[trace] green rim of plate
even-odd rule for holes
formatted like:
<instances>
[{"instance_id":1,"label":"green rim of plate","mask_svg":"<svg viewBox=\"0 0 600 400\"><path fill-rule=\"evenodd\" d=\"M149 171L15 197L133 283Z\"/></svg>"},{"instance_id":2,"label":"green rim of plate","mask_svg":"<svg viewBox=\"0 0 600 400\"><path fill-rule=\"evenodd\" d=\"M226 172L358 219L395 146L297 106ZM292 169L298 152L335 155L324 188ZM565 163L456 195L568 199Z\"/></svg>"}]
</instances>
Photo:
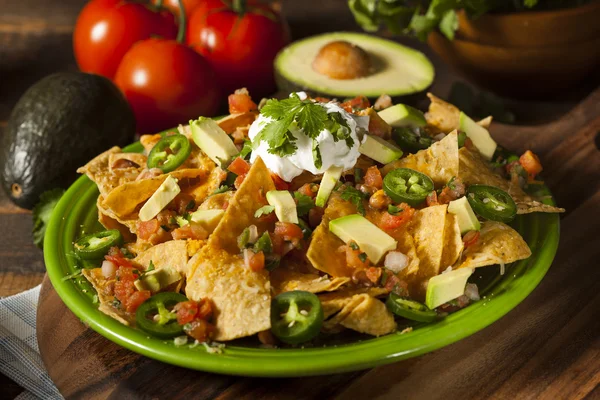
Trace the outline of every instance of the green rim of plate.
<instances>
[{"instance_id":1,"label":"green rim of plate","mask_svg":"<svg viewBox=\"0 0 600 400\"><path fill-rule=\"evenodd\" d=\"M506 274L500 275L498 266L477 269L475 275L485 279L479 283L483 299L435 323L417 326L410 333L396 333L377 338L372 338L353 343L321 347L289 349L267 349L228 345L221 354L210 353L204 346L175 346L173 342L150 337L136 329L123 325L99 311L93 301L95 291L84 278L64 279L77 271L77 260L71 256L73 248L72 243L81 233L100 229L97 219L96 201L98 194L97 186L83 175L67 191L58 203L47 228L44 244L44 256L48 275L57 293L68 308L85 324L108 339L139 354L167 363L193 369L225 374L264 377L276 377L318 375L365 369L417 356L441 348L473 334L501 318L528 296L543 278L552 263L559 241L559 217L555 214L534 213L517 217L513 224L530 246L532 253L530 258L506 266ZM137 143L128 147L126 151L141 151L141 146ZM546 187L540 187L543 193L551 195ZM553 199L549 198L544 202L554 205Z\"/></svg>"}]
</instances>

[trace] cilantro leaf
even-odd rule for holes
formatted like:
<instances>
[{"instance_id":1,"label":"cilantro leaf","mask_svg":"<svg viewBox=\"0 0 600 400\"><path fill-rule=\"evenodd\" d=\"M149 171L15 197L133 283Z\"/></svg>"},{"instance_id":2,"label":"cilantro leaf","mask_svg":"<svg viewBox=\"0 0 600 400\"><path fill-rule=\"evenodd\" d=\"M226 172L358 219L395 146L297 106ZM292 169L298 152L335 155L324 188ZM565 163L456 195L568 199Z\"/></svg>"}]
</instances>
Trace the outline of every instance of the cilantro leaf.
<instances>
[{"instance_id":1,"label":"cilantro leaf","mask_svg":"<svg viewBox=\"0 0 600 400\"><path fill-rule=\"evenodd\" d=\"M325 109L319 105L310 101L306 101L300 106L296 116L296 120L299 126L308 137L315 139L319 136L320 131L325 127L325 123L328 119L328 115Z\"/></svg>"},{"instance_id":2,"label":"cilantro leaf","mask_svg":"<svg viewBox=\"0 0 600 400\"><path fill-rule=\"evenodd\" d=\"M43 248L43 243L47 225L50 219L53 210L64 193L64 189L53 189L43 193L40 197L40 201L34 208L32 211L33 221L33 228L32 232L35 245L40 248Z\"/></svg>"},{"instance_id":3,"label":"cilantro leaf","mask_svg":"<svg viewBox=\"0 0 600 400\"><path fill-rule=\"evenodd\" d=\"M341 198L344 200L349 201L355 205L359 213L364 216L366 212L364 207L363 200L367 198L368 195L355 188L351 186L341 186Z\"/></svg>"},{"instance_id":4,"label":"cilantro leaf","mask_svg":"<svg viewBox=\"0 0 600 400\"><path fill-rule=\"evenodd\" d=\"M250 140L246 139L240 152L239 155L242 159L246 159L247 157L252 151L253 150L252 143Z\"/></svg>"},{"instance_id":5,"label":"cilantro leaf","mask_svg":"<svg viewBox=\"0 0 600 400\"><path fill-rule=\"evenodd\" d=\"M295 144L296 139L288 129L293 121L294 115L290 114L285 117L281 120L270 121L260 132L255 139L258 143L263 140L267 142L269 146L269 153L277 155L282 157L293 154L297 150L297 146Z\"/></svg>"},{"instance_id":6,"label":"cilantro leaf","mask_svg":"<svg viewBox=\"0 0 600 400\"><path fill-rule=\"evenodd\" d=\"M271 205L266 205L257 209L254 215L255 218L258 218L262 216L270 213L274 211L275 207Z\"/></svg>"},{"instance_id":7,"label":"cilantro leaf","mask_svg":"<svg viewBox=\"0 0 600 400\"><path fill-rule=\"evenodd\" d=\"M145 272L147 272L151 271L155 269L155 267L152 260L150 260L148 267Z\"/></svg>"},{"instance_id":8,"label":"cilantro leaf","mask_svg":"<svg viewBox=\"0 0 600 400\"><path fill-rule=\"evenodd\" d=\"M341 140L345 140L348 147L352 147L354 145L354 141L351 135L351 131L349 127L347 122L339 112L328 113L329 118L325 124L326 128L331 132L335 142Z\"/></svg>"},{"instance_id":9,"label":"cilantro leaf","mask_svg":"<svg viewBox=\"0 0 600 400\"><path fill-rule=\"evenodd\" d=\"M312 149L312 153L315 167L319 169L322 167L322 159L319 147L318 148L318 143L319 142L313 141Z\"/></svg>"},{"instance_id":10,"label":"cilantro leaf","mask_svg":"<svg viewBox=\"0 0 600 400\"><path fill-rule=\"evenodd\" d=\"M232 188L230 186L226 185L222 185L217 189L215 190L211 193L211 197L213 195L222 193L227 192L232 190Z\"/></svg>"},{"instance_id":11,"label":"cilantro leaf","mask_svg":"<svg viewBox=\"0 0 600 400\"><path fill-rule=\"evenodd\" d=\"M308 215L309 211L315 206L314 200L310 197L306 195L299 192L294 192L294 197L296 201L297 205L297 213L299 217L303 216Z\"/></svg>"}]
</instances>

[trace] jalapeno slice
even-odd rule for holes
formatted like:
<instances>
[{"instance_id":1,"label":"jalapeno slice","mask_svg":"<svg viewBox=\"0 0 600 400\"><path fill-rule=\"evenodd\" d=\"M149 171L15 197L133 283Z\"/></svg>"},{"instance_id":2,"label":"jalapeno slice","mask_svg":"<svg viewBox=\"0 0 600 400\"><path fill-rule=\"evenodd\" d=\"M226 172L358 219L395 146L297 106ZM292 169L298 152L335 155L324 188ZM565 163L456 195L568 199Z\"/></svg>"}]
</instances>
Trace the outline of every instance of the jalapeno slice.
<instances>
[{"instance_id":1,"label":"jalapeno slice","mask_svg":"<svg viewBox=\"0 0 600 400\"><path fill-rule=\"evenodd\" d=\"M306 291L291 291L282 293L274 298L271 305L271 331L280 341L290 344L298 344L310 340L319 334L323 322L324 316L320 301L316 295Z\"/></svg>"},{"instance_id":2,"label":"jalapeno slice","mask_svg":"<svg viewBox=\"0 0 600 400\"><path fill-rule=\"evenodd\" d=\"M467 199L474 212L483 218L490 220L507 223L513 220L517 212L517 207L511 196L503 190L493 186L475 184L469 186L466 193Z\"/></svg>"},{"instance_id":3,"label":"jalapeno slice","mask_svg":"<svg viewBox=\"0 0 600 400\"><path fill-rule=\"evenodd\" d=\"M386 302L386 308L393 313L398 316L411 320L421 322L431 322L437 319L438 315L436 311L429 309L425 304L402 297L392 292L389 296Z\"/></svg>"},{"instance_id":4,"label":"jalapeno slice","mask_svg":"<svg viewBox=\"0 0 600 400\"><path fill-rule=\"evenodd\" d=\"M433 139L426 136L420 136L416 134L409 128L405 127L395 128L392 132L392 136L394 140L402 150L404 150L410 153L415 153L421 150L429 148L433 143Z\"/></svg>"},{"instance_id":5,"label":"jalapeno slice","mask_svg":"<svg viewBox=\"0 0 600 400\"><path fill-rule=\"evenodd\" d=\"M185 162L191 152L191 146L189 141L183 134L176 134L174 135L166 136L156 143L156 144L151 150L148 156L147 163L148 168L159 168L165 173L171 172Z\"/></svg>"},{"instance_id":6,"label":"jalapeno slice","mask_svg":"<svg viewBox=\"0 0 600 400\"><path fill-rule=\"evenodd\" d=\"M426 175L414 170L407 168L399 168L389 172L383 179L383 187L384 191L394 202L399 203L404 202L414 207L419 205L426 199L428 195L434 188L433 181Z\"/></svg>"},{"instance_id":7,"label":"jalapeno slice","mask_svg":"<svg viewBox=\"0 0 600 400\"><path fill-rule=\"evenodd\" d=\"M98 260L108 253L109 249L114 246L119 246L122 244L123 240L121 233L116 229L111 229L90 234L80 237L74 244L74 250L83 260Z\"/></svg>"},{"instance_id":8,"label":"jalapeno slice","mask_svg":"<svg viewBox=\"0 0 600 400\"><path fill-rule=\"evenodd\" d=\"M136 322L138 327L147 333L159 338L166 339L172 338L184 334L183 326L178 324L176 314L170 311L177 303L189 300L183 294L172 292L163 292L154 295L139 306L136 311Z\"/></svg>"}]
</instances>

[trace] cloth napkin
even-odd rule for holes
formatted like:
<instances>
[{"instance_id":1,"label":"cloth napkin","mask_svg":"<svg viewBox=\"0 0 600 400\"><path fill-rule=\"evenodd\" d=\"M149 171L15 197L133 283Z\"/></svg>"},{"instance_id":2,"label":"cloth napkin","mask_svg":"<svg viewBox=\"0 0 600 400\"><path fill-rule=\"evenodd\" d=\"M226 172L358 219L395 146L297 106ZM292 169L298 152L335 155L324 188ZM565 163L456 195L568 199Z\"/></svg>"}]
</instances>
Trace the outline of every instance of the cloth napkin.
<instances>
[{"instance_id":1,"label":"cloth napkin","mask_svg":"<svg viewBox=\"0 0 600 400\"><path fill-rule=\"evenodd\" d=\"M36 335L36 312L40 289L40 285L34 288L18 294L0 299L0 371L26 390L15 398L19 400L42 399L63 399L47 372L40 355Z\"/></svg>"}]
</instances>

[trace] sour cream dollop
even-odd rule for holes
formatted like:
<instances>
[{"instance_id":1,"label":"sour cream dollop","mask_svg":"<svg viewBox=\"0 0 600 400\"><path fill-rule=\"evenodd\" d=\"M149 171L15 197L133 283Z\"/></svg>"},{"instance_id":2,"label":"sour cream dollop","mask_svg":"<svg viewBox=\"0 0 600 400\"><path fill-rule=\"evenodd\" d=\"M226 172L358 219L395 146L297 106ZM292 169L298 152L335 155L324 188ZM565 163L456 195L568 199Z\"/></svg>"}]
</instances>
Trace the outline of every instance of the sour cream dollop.
<instances>
[{"instance_id":1,"label":"sour cream dollop","mask_svg":"<svg viewBox=\"0 0 600 400\"><path fill-rule=\"evenodd\" d=\"M249 137L253 142L254 149L251 156L251 162L255 161L257 157L261 158L269 169L288 182L299 175L304 171L308 171L315 175L322 174L328 169L333 166L343 167L345 170L353 168L360 154L358 150L361 143L366 138L365 134L368 130L369 116L358 116L347 112L334 102L328 103L315 103L322 107L329 113L338 112L344 118L351 132L351 136L354 142L349 148L344 140L335 141L331 132L326 129L322 130L316 140L319 146L323 166L316 168L312 151L312 140L299 128L294 124L290 127L290 131L296 139L297 150L294 154L282 157L268 152L269 147L267 142L254 143L254 139L263 128L272 119L261 115L251 124L249 131ZM307 98L305 93L299 92L300 99Z\"/></svg>"}]
</instances>

